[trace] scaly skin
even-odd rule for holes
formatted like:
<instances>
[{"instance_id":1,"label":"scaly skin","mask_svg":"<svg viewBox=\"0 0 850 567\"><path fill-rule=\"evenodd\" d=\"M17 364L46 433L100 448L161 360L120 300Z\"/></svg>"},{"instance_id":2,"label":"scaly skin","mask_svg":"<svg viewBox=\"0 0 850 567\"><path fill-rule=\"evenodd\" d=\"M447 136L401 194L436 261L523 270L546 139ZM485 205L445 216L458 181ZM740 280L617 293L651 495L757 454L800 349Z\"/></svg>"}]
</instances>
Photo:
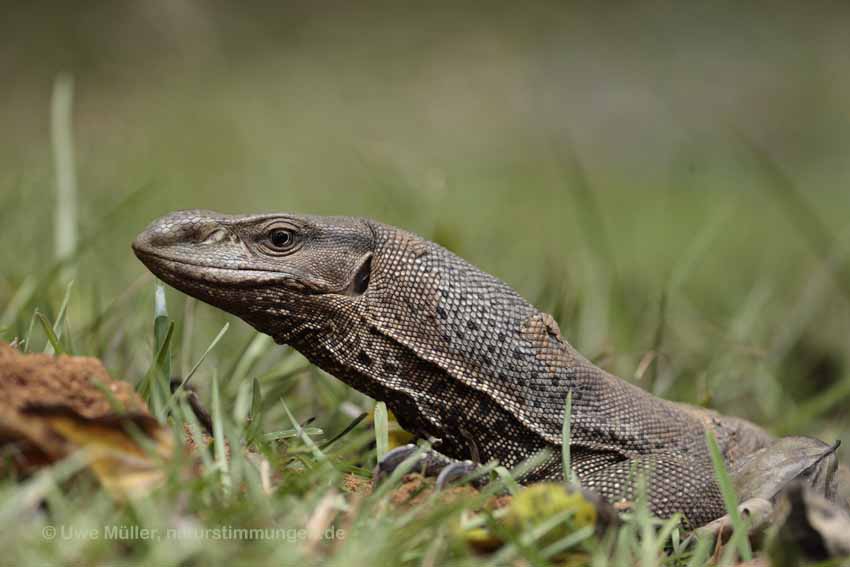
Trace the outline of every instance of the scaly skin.
<instances>
[{"instance_id":1,"label":"scaly skin","mask_svg":"<svg viewBox=\"0 0 850 567\"><path fill-rule=\"evenodd\" d=\"M725 513L705 442L706 428L714 431L728 465L774 441L763 430L743 420L721 416L713 412L659 399L597 367L578 353L562 336L555 320L537 310L507 285L437 245L408 232L367 219L280 214L238 216L197 210L172 213L155 221L133 243L134 252L158 277L181 291L234 314L281 343L289 344L318 366L365 394L385 402L405 429L420 436L438 439L438 451L453 459L468 459L474 455L512 467L544 448L552 449L551 457L522 480L561 479L561 434L566 396L572 391L571 462L583 485L612 501L634 498L634 471L647 472L650 509L662 517L681 511L690 526L699 526Z\"/></svg>"}]
</instances>

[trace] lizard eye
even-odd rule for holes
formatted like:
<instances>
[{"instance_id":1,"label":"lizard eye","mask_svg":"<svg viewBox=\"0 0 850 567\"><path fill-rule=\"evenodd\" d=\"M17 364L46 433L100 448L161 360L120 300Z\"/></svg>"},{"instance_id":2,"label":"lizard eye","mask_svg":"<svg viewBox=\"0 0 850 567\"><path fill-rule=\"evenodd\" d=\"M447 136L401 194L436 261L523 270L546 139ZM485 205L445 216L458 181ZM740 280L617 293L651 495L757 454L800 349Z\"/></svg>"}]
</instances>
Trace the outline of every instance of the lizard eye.
<instances>
[{"instance_id":1,"label":"lizard eye","mask_svg":"<svg viewBox=\"0 0 850 567\"><path fill-rule=\"evenodd\" d=\"M264 227L262 231L258 233L257 240L259 247L266 253L273 256L283 256L291 254L297 251L302 244L302 238L298 227L286 222L275 221Z\"/></svg>"},{"instance_id":2,"label":"lizard eye","mask_svg":"<svg viewBox=\"0 0 850 567\"><path fill-rule=\"evenodd\" d=\"M292 245L295 239L293 233L289 230L279 228L275 228L269 232L269 241L274 248L281 251L289 249Z\"/></svg>"}]
</instances>

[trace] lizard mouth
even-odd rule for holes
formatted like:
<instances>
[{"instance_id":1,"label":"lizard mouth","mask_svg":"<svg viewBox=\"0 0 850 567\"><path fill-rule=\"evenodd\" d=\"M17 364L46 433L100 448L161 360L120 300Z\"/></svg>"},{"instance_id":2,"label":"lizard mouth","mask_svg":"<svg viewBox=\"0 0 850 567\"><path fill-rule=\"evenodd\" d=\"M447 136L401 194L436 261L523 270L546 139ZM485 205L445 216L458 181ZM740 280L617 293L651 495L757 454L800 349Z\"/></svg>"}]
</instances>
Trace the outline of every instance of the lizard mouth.
<instances>
[{"instance_id":1,"label":"lizard mouth","mask_svg":"<svg viewBox=\"0 0 850 567\"><path fill-rule=\"evenodd\" d=\"M225 267L168 256L146 250L141 250L134 246L134 252L141 262L156 275L168 283L177 282L213 283L218 286L248 287L263 286L271 284L284 285L288 287L300 287L305 286L297 274L271 270Z\"/></svg>"},{"instance_id":2,"label":"lizard mouth","mask_svg":"<svg viewBox=\"0 0 850 567\"><path fill-rule=\"evenodd\" d=\"M335 293L296 273L252 268L230 267L217 266L184 258L176 258L146 249L134 242L133 249L136 256L151 272L167 283L188 293L193 289L206 286L227 287L247 289L265 287L287 288L305 294Z\"/></svg>"}]
</instances>

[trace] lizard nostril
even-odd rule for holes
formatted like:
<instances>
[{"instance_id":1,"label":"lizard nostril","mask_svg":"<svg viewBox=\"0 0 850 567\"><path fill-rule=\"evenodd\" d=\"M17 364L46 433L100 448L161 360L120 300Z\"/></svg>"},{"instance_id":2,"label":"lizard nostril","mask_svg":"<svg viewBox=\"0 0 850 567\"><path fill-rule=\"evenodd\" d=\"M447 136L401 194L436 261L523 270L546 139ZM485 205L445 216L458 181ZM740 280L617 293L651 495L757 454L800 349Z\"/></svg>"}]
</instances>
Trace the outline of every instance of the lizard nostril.
<instances>
[{"instance_id":1,"label":"lizard nostril","mask_svg":"<svg viewBox=\"0 0 850 567\"><path fill-rule=\"evenodd\" d=\"M221 242L229 238L229 234L225 229L221 228L216 228L207 233L206 236L200 239L200 243L205 244L212 244L216 243Z\"/></svg>"}]
</instances>

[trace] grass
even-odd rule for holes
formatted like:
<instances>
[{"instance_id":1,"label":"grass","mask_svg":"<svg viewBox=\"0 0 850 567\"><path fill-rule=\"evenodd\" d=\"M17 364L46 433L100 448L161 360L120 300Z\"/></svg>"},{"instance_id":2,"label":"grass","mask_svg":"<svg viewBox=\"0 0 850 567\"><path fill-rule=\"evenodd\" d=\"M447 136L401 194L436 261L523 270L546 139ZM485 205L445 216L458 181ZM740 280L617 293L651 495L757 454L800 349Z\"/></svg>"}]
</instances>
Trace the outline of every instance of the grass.
<instances>
[{"instance_id":1,"label":"grass","mask_svg":"<svg viewBox=\"0 0 850 567\"><path fill-rule=\"evenodd\" d=\"M26 479L0 477L0 564L296 564L484 565L493 559L476 556L454 536L453 528L484 496L445 502L435 498L411 509L397 509L389 501L397 475L370 497L354 498L343 490L345 474L367 479L389 436L386 415L370 400L229 316L157 285L128 250L132 239L152 218L175 208L201 207L233 211L282 210L371 216L433 238L506 281L559 321L564 337L593 360L659 395L750 418L778 434L809 434L829 441L850 436L850 306L848 302L848 196L839 168L817 162L819 185L792 163L778 163L737 135L690 139L688 152L654 155L658 176L631 175L613 155L591 151L578 129L571 139L539 128L542 117L524 117L498 96L502 82L476 94L475 112L449 114L451 125L421 131L435 92L390 91L383 106L332 93L361 92L360 65L370 56L303 40L329 57L320 66L280 52L240 65L206 62L188 76L138 69L133 89L117 94L88 76L61 79L55 106L52 160L48 139L2 140L0 185L0 339L22 339L21 349L97 356L115 377L135 383L159 418L168 415L181 445L184 423L200 444L202 431L181 390L172 395L168 382L175 376L196 390L213 418L215 442L201 457L200 475L186 478L180 462L168 463L168 482L146 498L122 504L112 501L74 457ZM619 530L588 551L592 566L634 564L675 566L715 564L710 543L702 539L686 547L672 523L657 521L640 505ZM555 551L581 548L589 534L574 534L546 546L535 546L536 532L510 542L494 558L500 563L552 564ZM105 526L156 530L157 537L105 537ZM34 94L21 116L36 121L50 110ZM518 490L509 471L496 467L496 487ZM280 59L287 72L270 74L266 66ZM208 75L229 79L211 89ZM458 115L465 134L455 141ZM55 172L64 193L55 198ZM77 107L72 133L69 105ZM380 75L393 86L404 79Z\"/></svg>"},{"instance_id":2,"label":"grass","mask_svg":"<svg viewBox=\"0 0 850 567\"><path fill-rule=\"evenodd\" d=\"M510 543L491 558L478 556L460 542L452 529L467 511L481 506L480 496L447 503L433 498L411 510L396 509L388 500L401 474L395 474L381 490L365 499L346 496L342 488L345 473L367 479L376 457L387 448L387 416L381 403L375 409L374 428L361 418L373 403L305 363L298 354L238 327L234 337L218 314L202 305L180 310L183 298L150 281L132 292L139 298L154 298L154 310L143 310L129 300L108 302L106 310L98 310L77 285L60 284L61 271L45 268L46 276L58 281L36 281L36 291L23 301L10 297L12 325L4 332L4 338L21 337L25 350L96 354L131 369L114 375L135 381L157 416L169 416L179 444L184 442L183 423L200 440L200 427L186 405L182 388L172 395L168 383L176 360L185 360L183 384L189 380L204 393L213 419L214 443L201 460L201 475L188 479L181 472L182 461L167 464L169 482L146 498L122 504L112 501L87 474L79 474L82 464L72 457L21 483L9 477L0 482L0 501L7 512L0 519L0 540L12 552L6 559L15 564L72 563L101 564L218 564L237 559L258 564L320 564L375 562L395 564L478 565L493 560L502 565L520 559L534 565L549 565L557 554L582 547L592 534L578 531L541 548L534 544L558 523L557 519ZM643 502L615 535L596 542L586 560L594 564L710 565L709 543L701 540L682 546L674 522L662 522L650 516ZM705 367L720 375L746 366L755 318L745 313L764 304L757 294L746 301L739 316L732 318L724 352ZM719 332L703 320L688 321L683 313L667 324L707 338ZM676 361L687 358L686 353L666 352L667 371L688 374ZM502 469L490 492L501 486L516 491L512 475ZM646 329L657 329L657 309L645 311ZM180 334L189 327L209 341L206 345ZM658 331L646 337L647 348L659 348ZM820 419L830 424L829 404L820 404ZM746 558L750 549L737 535L733 540ZM110 342L104 328L121 335ZM735 498L726 490L724 495L734 510ZM733 401L739 391L716 397ZM132 356L130 348L148 353L146 357ZM171 313L183 313L186 319L172 319ZM56 528L54 540L43 536ZM167 309L166 295L175 307Z\"/></svg>"},{"instance_id":3,"label":"grass","mask_svg":"<svg viewBox=\"0 0 850 567\"><path fill-rule=\"evenodd\" d=\"M367 478L378 452L386 451L387 430L385 408L375 408L375 430L361 418L372 402L302 361L300 355L247 331L240 323L233 335L219 314L202 305L181 310L182 297L150 282L132 289L132 296L95 302L80 286L95 284L78 271L78 284L63 284L59 261L44 268L36 279L24 278L8 293L5 338L22 337L25 350L96 354L112 364L115 375L136 382L157 416L170 415L176 432L182 432L184 420L198 438L200 430L180 392L172 396L168 384L176 360L186 360L183 378L206 392L213 419L214 444L202 460L202 475L189 481L179 472L181 463L172 463L167 485L143 500L120 504L111 501L73 458L20 483L9 477L1 482L3 508L10 510L0 521L0 540L11 549L13 564L68 563L217 564L238 558L248 562L293 564L371 562L477 565L488 562L460 544L451 529L466 511L481 504L473 499L448 504L433 499L411 511L394 510L387 502L397 475L381 491L361 502L340 492L344 473ZM667 318L665 325L683 332L682 341L673 343L655 383L672 379L668 393L689 374L688 358L698 355L708 373L720 407L748 394L746 383L728 392L727 374L741 373L767 358L753 351L760 340L769 345L772 332L748 311L765 315L762 278L730 321L726 338L715 322L697 316L692 298L679 297L679 312L668 306L645 310L630 322L628 308L612 307L624 326L651 331L642 343L655 352L661 346L658 315ZM660 565L710 565L707 542L699 541L688 547L676 546L674 524L658 522L640 507L616 536L598 543L590 560L593 565L624 564L639 560ZM578 547L590 534L577 533L539 550L533 543L546 529L504 547L495 558L503 564L521 558L532 564L550 564L555 552ZM817 401L816 423L841 425L830 412L841 400ZM689 352L688 342L701 338L703 346L719 342L715 352ZM817 341L803 324L795 341ZM804 399L783 408L811 413ZM171 296L172 312L185 314L185 319L174 320L166 307L166 295ZM267 465L259 464L236 447L264 456ZM204 345L184 334L187 328L210 341ZM502 483L515 491L511 475L502 470ZM140 299L154 300L154 310L140 309ZM316 536L317 525L334 535L331 539ZM269 471L281 471L270 493ZM57 537L48 541L42 534L57 528ZM578 289L575 296L595 293L595 289ZM316 426L304 427L301 422L316 417ZM617 322L600 322L609 332ZM778 412L772 416L779 428L783 422ZM744 555L750 550L736 537ZM561 315L565 329L574 327ZM627 356L638 364L643 356ZM616 367L616 357L606 361ZM368 448L377 439L377 450Z\"/></svg>"},{"instance_id":4,"label":"grass","mask_svg":"<svg viewBox=\"0 0 850 567\"><path fill-rule=\"evenodd\" d=\"M725 555L731 555L732 550L736 550L743 561L752 561L752 552L747 534L747 527L738 509L739 501L734 489L732 480L725 466L722 454L713 431L706 431L706 440L719 487L723 497L724 503L734 529L731 539L731 544Z\"/></svg>"}]
</instances>

